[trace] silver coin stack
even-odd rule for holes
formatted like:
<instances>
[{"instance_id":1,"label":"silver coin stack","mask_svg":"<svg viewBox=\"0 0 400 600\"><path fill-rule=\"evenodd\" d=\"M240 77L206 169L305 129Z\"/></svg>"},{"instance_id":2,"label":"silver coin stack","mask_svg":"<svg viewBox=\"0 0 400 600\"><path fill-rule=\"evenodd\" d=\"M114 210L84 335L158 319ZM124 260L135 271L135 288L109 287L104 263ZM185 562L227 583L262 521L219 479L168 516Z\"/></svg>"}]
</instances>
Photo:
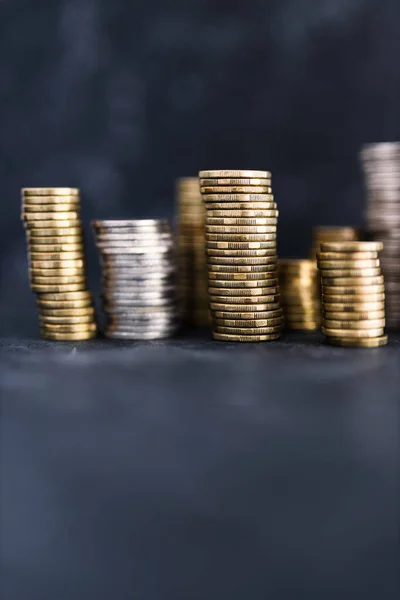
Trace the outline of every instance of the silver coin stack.
<instances>
[{"instance_id":1,"label":"silver coin stack","mask_svg":"<svg viewBox=\"0 0 400 600\"><path fill-rule=\"evenodd\" d=\"M367 201L365 215L367 230L372 240L383 242L384 246L380 256L380 262L385 281L386 324L389 329L396 329L400 327L400 142L390 142L365 145L361 151L361 160L364 172L367 191Z\"/></svg>"},{"instance_id":2,"label":"silver coin stack","mask_svg":"<svg viewBox=\"0 0 400 600\"><path fill-rule=\"evenodd\" d=\"M92 222L102 270L102 290L104 310L108 319L105 330L106 337L118 339L149 340L170 337L176 332L179 322L179 312L177 282L177 259L172 228L168 220L110 220L96 221Z\"/></svg>"}]
</instances>

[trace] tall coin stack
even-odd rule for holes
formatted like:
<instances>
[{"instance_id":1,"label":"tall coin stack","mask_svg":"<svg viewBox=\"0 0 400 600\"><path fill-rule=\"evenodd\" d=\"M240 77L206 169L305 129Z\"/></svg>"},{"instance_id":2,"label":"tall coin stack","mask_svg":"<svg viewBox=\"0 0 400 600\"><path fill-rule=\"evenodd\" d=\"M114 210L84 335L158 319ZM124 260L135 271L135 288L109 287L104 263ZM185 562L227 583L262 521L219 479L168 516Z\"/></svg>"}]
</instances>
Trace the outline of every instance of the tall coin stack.
<instances>
[{"instance_id":1,"label":"tall coin stack","mask_svg":"<svg viewBox=\"0 0 400 600\"><path fill-rule=\"evenodd\" d=\"M316 261L309 259L279 259L278 264L279 280L281 300L284 316L285 328L289 330L314 331L320 329L321 321L320 288L318 271Z\"/></svg>"},{"instance_id":2,"label":"tall coin stack","mask_svg":"<svg viewBox=\"0 0 400 600\"><path fill-rule=\"evenodd\" d=\"M208 303L207 276L207 271L205 249L205 209L200 190L198 177L192 177L178 179L176 185L177 205L178 213L179 259L179 275L180 291L182 303L183 317L188 324L200 327L208 326L210 322Z\"/></svg>"},{"instance_id":3,"label":"tall coin stack","mask_svg":"<svg viewBox=\"0 0 400 600\"><path fill-rule=\"evenodd\" d=\"M222 341L250 342L275 340L280 337L283 325L283 313L280 305L277 266L277 251L276 247L278 211L272 193L270 172L265 171L203 171L199 173L201 190L206 209L206 245L210 306L212 317L213 338Z\"/></svg>"},{"instance_id":4,"label":"tall coin stack","mask_svg":"<svg viewBox=\"0 0 400 600\"><path fill-rule=\"evenodd\" d=\"M365 145L361 152L361 159L364 171L367 194L367 203L365 217L368 231L374 240L383 242L384 246L380 258L381 265L385 280L386 302L386 318L387 326L391 329L396 329L400 327L400 141L391 143L381 143Z\"/></svg>"},{"instance_id":5,"label":"tall coin stack","mask_svg":"<svg viewBox=\"0 0 400 600\"><path fill-rule=\"evenodd\" d=\"M27 238L31 289L37 296L42 337L52 340L78 341L93 338L97 332L95 312L92 296L87 286L85 252L83 231L80 219L80 202L79 191L75 188L22 188L22 208L21 217L24 223Z\"/></svg>"},{"instance_id":6,"label":"tall coin stack","mask_svg":"<svg viewBox=\"0 0 400 600\"><path fill-rule=\"evenodd\" d=\"M318 266L322 279L322 293L323 323L322 332L327 336L330 343L336 345L372 348L382 346L387 343L387 337L384 333L385 322L384 285L384 279L381 270L378 255L384 245L378 242L328 242L321 244L321 250L317 256Z\"/></svg>"},{"instance_id":7,"label":"tall coin stack","mask_svg":"<svg viewBox=\"0 0 400 600\"><path fill-rule=\"evenodd\" d=\"M159 339L169 337L177 331L179 311L177 288L177 265L173 231L168 220L112 220L94 221L93 226L102 269L103 304L108 320L105 331L106 337L120 339L147 340Z\"/></svg>"}]
</instances>

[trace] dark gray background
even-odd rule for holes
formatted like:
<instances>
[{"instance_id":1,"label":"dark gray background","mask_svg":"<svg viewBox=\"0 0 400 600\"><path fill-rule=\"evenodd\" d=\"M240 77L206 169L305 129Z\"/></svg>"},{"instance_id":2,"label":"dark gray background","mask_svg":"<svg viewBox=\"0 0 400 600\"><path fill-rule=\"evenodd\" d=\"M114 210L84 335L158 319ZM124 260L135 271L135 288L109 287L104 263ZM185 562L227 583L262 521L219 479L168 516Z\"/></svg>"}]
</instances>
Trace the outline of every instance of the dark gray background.
<instances>
[{"instance_id":1,"label":"dark gray background","mask_svg":"<svg viewBox=\"0 0 400 600\"><path fill-rule=\"evenodd\" d=\"M356 155L362 142L400 138L399 4L397 0L148 0L144 2L121 0L0 0L0 178L1 183L0 254L0 307L15 307L16 298L25 309L13 308L12 332L26 315L30 298L25 258L24 237L19 217L20 186L76 185L82 189L84 218L87 224L92 217L151 217L173 215L175 177L196 174L200 168L270 168L280 212L279 236L281 254L307 254L314 224L360 224L363 199L362 179ZM92 281L97 282L96 262L90 238Z\"/></svg>"}]
</instances>

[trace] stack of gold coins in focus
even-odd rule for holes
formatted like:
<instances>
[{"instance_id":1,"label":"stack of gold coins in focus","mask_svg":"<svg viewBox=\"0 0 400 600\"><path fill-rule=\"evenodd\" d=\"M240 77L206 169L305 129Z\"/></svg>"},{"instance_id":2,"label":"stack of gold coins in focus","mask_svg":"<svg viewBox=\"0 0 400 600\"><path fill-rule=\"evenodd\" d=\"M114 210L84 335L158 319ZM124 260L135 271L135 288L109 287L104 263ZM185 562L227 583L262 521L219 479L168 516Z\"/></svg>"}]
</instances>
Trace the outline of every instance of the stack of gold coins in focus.
<instances>
[{"instance_id":1,"label":"stack of gold coins in focus","mask_svg":"<svg viewBox=\"0 0 400 600\"><path fill-rule=\"evenodd\" d=\"M314 228L313 233L313 246L311 252L311 258L316 261L316 256L320 249L321 243L326 242L351 241L356 241L361 240L360 233L356 228L348 226L319 226Z\"/></svg>"},{"instance_id":2,"label":"stack of gold coins in focus","mask_svg":"<svg viewBox=\"0 0 400 600\"><path fill-rule=\"evenodd\" d=\"M74 188L22 188L22 210L21 215L26 231L28 247L31 290L37 294L37 299L42 336L47 339L71 341L86 340L94 337L97 332L95 312L92 296L87 285L83 229L80 220L80 202L79 191Z\"/></svg>"},{"instance_id":3,"label":"stack of gold coins in focus","mask_svg":"<svg viewBox=\"0 0 400 600\"><path fill-rule=\"evenodd\" d=\"M367 200L365 216L367 230L373 240L383 242L383 250L380 256L381 267L385 278L386 305L386 319L387 327L391 329L398 329L400 325L400 142L368 144L361 150L361 159L364 171L367 194Z\"/></svg>"},{"instance_id":4,"label":"stack of gold coins in focus","mask_svg":"<svg viewBox=\"0 0 400 600\"><path fill-rule=\"evenodd\" d=\"M382 346L387 343L387 337L384 333L385 321L385 308L384 279L381 270L378 255L384 245L378 242L330 242L321 244L321 250L316 257L322 280L322 293L323 323L322 332L327 336L330 343L335 345L344 346L364 347L368 348Z\"/></svg>"},{"instance_id":5,"label":"stack of gold coins in focus","mask_svg":"<svg viewBox=\"0 0 400 600\"><path fill-rule=\"evenodd\" d=\"M320 328L321 322L320 289L318 270L316 261L309 259L278 259L278 265L279 281L282 306L284 315L285 327L288 330L314 331Z\"/></svg>"},{"instance_id":6,"label":"stack of gold coins in focus","mask_svg":"<svg viewBox=\"0 0 400 600\"><path fill-rule=\"evenodd\" d=\"M283 313L280 305L277 266L277 225L278 213L271 186L271 175L268 171L224 170L224 171L200 171L200 188L206 208L206 248L208 268L208 287L212 320L213 338L217 340L250 342L275 340L280 337L283 326Z\"/></svg>"},{"instance_id":7,"label":"stack of gold coins in focus","mask_svg":"<svg viewBox=\"0 0 400 600\"><path fill-rule=\"evenodd\" d=\"M183 317L185 322L194 326L203 327L210 324L210 318L208 304L207 277L207 271L205 249L205 208L201 196L198 176L178 179L176 185L179 250L179 278Z\"/></svg>"},{"instance_id":8,"label":"stack of gold coins in focus","mask_svg":"<svg viewBox=\"0 0 400 600\"><path fill-rule=\"evenodd\" d=\"M175 333L179 324L180 312L178 304L177 279L177 262L173 230L168 220L164 219L152 220L113 220L93 221L93 227L101 260L104 309L108 317L105 333L108 338L140 340L150 340L170 337Z\"/></svg>"}]
</instances>

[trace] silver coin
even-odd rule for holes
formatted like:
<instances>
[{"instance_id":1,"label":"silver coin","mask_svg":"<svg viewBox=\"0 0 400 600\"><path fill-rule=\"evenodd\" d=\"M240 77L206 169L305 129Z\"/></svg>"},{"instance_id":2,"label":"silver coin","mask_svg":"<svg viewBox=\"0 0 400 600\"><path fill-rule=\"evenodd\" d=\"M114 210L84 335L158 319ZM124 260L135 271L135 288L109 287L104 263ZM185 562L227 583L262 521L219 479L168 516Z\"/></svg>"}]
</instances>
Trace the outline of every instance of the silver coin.
<instances>
[{"instance_id":1,"label":"silver coin","mask_svg":"<svg viewBox=\"0 0 400 600\"><path fill-rule=\"evenodd\" d=\"M176 330L158 331L153 332L151 331L144 333L133 332L127 331L114 331L106 329L104 333L107 338L114 339L123 339L135 341L148 341L160 339L164 339L172 337L176 334Z\"/></svg>"},{"instance_id":2,"label":"silver coin","mask_svg":"<svg viewBox=\"0 0 400 600\"><path fill-rule=\"evenodd\" d=\"M170 221L167 219L139 219L137 220L93 220L91 224L96 228L122 228L126 227L137 228L149 228L170 227Z\"/></svg>"},{"instance_id":3,"label":"silver coin","mask_svg":"<svg viewBox=\"0 0 400 600\"><path fill-rule=\"evenodd\" d=\"M144 241L132 240L131 241L125 240L99 241L96 242L96 246L99 251L103 253L109 249L119 248L122 249L136 247L143 248L159 248L157 247L163 248L167 246L170 247L174 245L174 241L170 238L166 238L163 240L152 240L148 238Z\"/></svg>"}]
</instances>

